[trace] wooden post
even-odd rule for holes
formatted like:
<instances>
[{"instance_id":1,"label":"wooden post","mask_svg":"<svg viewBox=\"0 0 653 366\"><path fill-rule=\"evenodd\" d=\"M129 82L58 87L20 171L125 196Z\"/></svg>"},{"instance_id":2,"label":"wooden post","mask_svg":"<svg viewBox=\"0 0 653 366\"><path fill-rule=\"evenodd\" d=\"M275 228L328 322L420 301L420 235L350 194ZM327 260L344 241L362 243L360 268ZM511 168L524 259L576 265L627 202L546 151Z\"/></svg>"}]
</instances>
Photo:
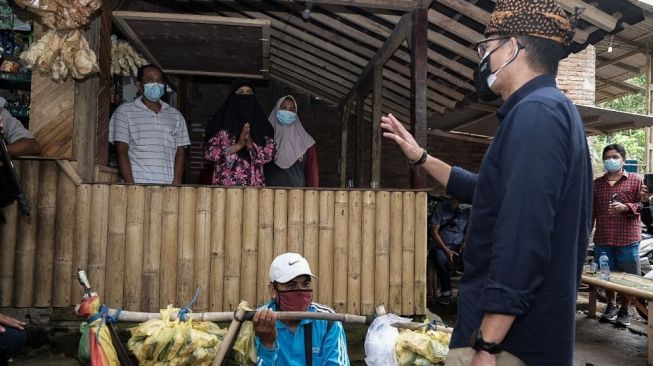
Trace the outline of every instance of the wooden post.
<instances>
[{"instance_id":1,"label":"wooden post","mask_svg":"<svg viewBox=\"0 0 653 366\"><path fill-rule=\"evenodd\" d=\"M375 261L374 270L374 305L384 305L389 308L390 270L390 192L379 191L376 194L374 246L374 257Z\"/></svg>"},{"instance_id":2,"label":"wooden post","mask_svg":"<svg viewBox=\"0 0 653 366\"><path fill-rule=\"evenodd\" d=\"M390 234L390 270L389 279L390 283L389 296L389 312L397 314L402 314L402 277L403 247L402 243L403 237L403 220L399 218L403 213L403 196L401 192L392 192L390 200L390 218L389 222Z\"/></svg>"},{"instance_id":3,"label":"wooden post","mask_svg":"<svg viewBox=\"0 0 653 366\"><path fill-rule=\"evenodd\" d=\"M361 241L362 245L361 256L361 279L360 283L361 293L361 303L360 314L373 314L375 303L374 293L375 287L374 275L376 270L375 261L375 254L374 250L375 238L374 232L376 224L375 219L375 193L372 191L367 191L363 193L362 202L362 232Z\"/></svg>"},{"instance_id":4,"label":"wooden post","mask_svg":"<svg viewBox=\"0 0 653 366\"><path fill-rule=\"evenodd\" d=\"M258 217L259 202L258 201L258 188L247 188L244 190L243 217L242 257L242 262L240 278L240 298L250 303L255 303L257 292L256 283L257 277ZM266 273L270 273L262 269Z\"/></svg>"},{"instance_id":5,"label":"wooden post","mask_svg":"<svg viewBox=\"0 0 653 366\"><path fill-rule=\"evenodd\" d=\"M56 218L58 171L56 162L52 161L41 162L40 183L37 211L39 226L37 230L37 247L35 269L34 306L39 307L47 307L52 305L54 252L56 229Z\"/></svg>"},{"instance_id":6,"label":"wooden post","mask_svg":"<svg viewBox=\"0 0 653 366\"><path fill-rule=\"evenodd\" d=\"M149 215L148 226L149 224L147 240L144 240L143 257L143 269L142 296L141 305L146 311L153 312L158 311L161 307L159 303L160 293L160 264L161 258L162 236L163 198L163 191L161 187L153 186L155 187L148 187L149 199L149 205L146 210L146 214Z\"/></svg>"},{"instance_id":7,"label":"wooden post","mask_svg":"<svg viewBox=\"0 0 653 366\"><path fill-rule=\"evenodd\" d=\"M54 260L54 279L53 298L52 305L55 307L62 307L71 305L71 287L75 285L73 275L74 271L73 266L73 247L75 227L76 186L67 176L65 172L59 170L57 197L56 230Z\"/></svg>"},{"instance_id":8,"label":"wooden post","mask_svg":"<svg viewBox=\"0 0 653 366\"><path fill-rule=\"evenodd\" d=\"M88 258L88 276L92 286L101 297L105 292L106 262L108 231L109 185L92 185L91 194L91 209L90 213L91 217L90 224ZM117 268L113 270L123 270Z\"/></svg>"},{"instance_id":9,"label":"wooden post","mask_svg":"<svg viewBox=\"0 0 653 366\"><path fill-rule=\"evenodd\" d=\"M414 292L415 300L414 304L415 310L415 314L426 314L427 307L426 304L426 287L427 265L427 212L428 196L426 192L418 192L415 196L415 212L414 241L415 245L414 266Z\"/></svg>"},{"instance_id":10,"label":"wooden post","mask_svg":"<svg viewBox=\"0 0 653 366\"><path fill-rule=\"evenodd\" d=\"M223 310L224 277L225 245L226 218L224 214L226 211L226 189L222 188L212 189L212 209L215 213L212 217L211 262L210 269L209 310L214 311Z\"/></svg>"},{"instance_id":11,"label":"wooden post","mask_svg":"<svg viewBox=\"0 0 653 366\"><path fill-rule=\"evenodd\" d=\"M370 187L375 188L380 188L381 164L382 138L381 123L381 117L383 105L383 64L378 64L374 66L373 79L372 123L371 170L371 180Z\"/></svg>"},{"instance_id":12,"label":"wooden post","mask_svg":"<svg viewBox=\"0 0 653 366\"><path fill-rule=\"evenodd\" d=\"M208 311L209 306L210 260L212 229L211 225L212 219L212 195L211 188L205 187L199 187L196 192L195 233L194 272L194 288L200 288L200 292L193 309L194 312ZM215 214L222 214L220 212Z\"/></svg>"},{"instance_id":13,"label":"wooden post","mask_svg":"<svg viewBox=\"0 0 653 366\"><path fill-rule=\"evenodd\" d=\"M304 256L308 262L314 275L319 273L319 191L307 190L304 194L304 236L303 240L304 246ZM319 295L319 281L313 281L313 296L316 300Z\"/></svg>"},{"instance_id":14,"label":"wooden post","mask_svg":"<svg viewBox=\"0 0 653 366\"><path fill-rule=\"evenodd\" d=\"M163 190L163 207L162 224L161 261L160 294L159 305L162 309L168 304L176 304L177 278L178 230L179 192L180 188L176 187L165 187Z\"/></svg>"},{"instance_id":15,"label":"wooden post","mask_svg":"<svg viewBox=\"0 0 653 366\"><path fill-rule=\"evenodd\" d=\"M135 268L130 268L125 265L126 236L127 216L127 185L111 185L109 189L109 206L107 250L107 261L112 268L112 270L107 271L106 280L106 287L103 300L108 306L115 307L124 307L123 299L124 287L124 278L125 270L135 270Z\"/></svg>"},{"instance_id":16,"label":"wooden post","mask_svg":"<svg viewBox=\"0 0 653 366\"><path fill-rule=\"evenodd\" d=\"M16 243L17 239L18 207L17 201L2 209L5 215L6 222L0 230L0 264L0 306L4 307L11 306L13 293ZM20 161L14 161L17 170L19 169Z\"/></svg>"},{"instance_id":17,"label":"wooden post","mask_svg":"<svg viewBox=\"0 0 653 366\"><path fill-rule=\"evenodd\" d=\"M38 216L35 211L29 216L19 215L18 221L19 223L17 237L15 256L14 299L14 307L29 307L33 305L34 275L38 220ZM21 179L25 193L32 208L38 207L39 177L39 161L32 161L23 161L21 165Z\"/></svg>"},{"instance_id":18,"label":"wooden post","mask_svg":"<svg viewBox=\"0 0 653 366\"><path fill-rule=\"evenodd\" d=\"M347 300L347 307L346 312L354 314L359 314L361 301L361 257L362 217L362 196L361 191L350 191L349 194L348 247L348 257Z\"/></svg>"},{"instance_id":19,"label":"wooden post","mask_svg":"<svg viewBox=\"0 0 653 366\"><path fill-rule=\"evenodd\" d=\"M334 224L335 196L333 191L320 191L319 234L319 274L318 274L320 285L319 302L325 304L333 304L333 294L334 284L333 280L334 266Z\"/></svg>"},{"instance_id":20,"label":"wooden post","mask_svg":"<svg viewBox=\"0 0 653 366\"><path fill-rule=\"evenodd\" d=\"M596 317L597 299L597 288L594 286L589 286L589 296L588 313L588 317L592 318Z\"/></svg>"},{"instance_id":21,"label":"wooden post","mask_svg":"<svg viewBox=\"0 0 653 366\"><path fill-rule=\"evenodd\" d=\"M257 280L257 303L261 304L269 299L268 289L269 277L269 270L273 257L274 235L273 231L274 219L274 190L270 189L262 189L259 193L259 206L258 237Z\"/></svg>"},{"instance_id":22,"label":"wooden post","mask_svg":"<svg viewBox=\"0 0 653 366\"><path fill-rule=\"evenodd\" d=\"M648 304L647 330L648 352L648 365L653 365L653 302L649 301Z\"/></svg>"},{"instance_id":23,"label":"wooden post","mask_svg":"<svg viewBox=\"0 0 653 366\"><path fill-rule=\"evenodd\" d=\"M347 292L348 254L348 230L349 224L348 195L348 191L336 191L335 196L334 236L334 243L333 258L334 262L333 271L333 279L334 283L333 296L333 306L336 312L346 312L347 300Z\"/></svg>"},{"instance_id":24,"label":"wooden post","mask_svg":"<svg viewBox=\"0 0 653 366\"><path fill-rule=\"evenodd\" d=\"M194 284L194 273L193 269L194 263L195 241L195 223L196 199L194 187L183 187L180 189L179 208L179 229L177 263L177 290L176 305L183 306L191 300L195 291Z\"/></svg>"},{"instance_id":25,"label":"wooden post","mask_svg":"<svg viewBox=\"0 0 653 366\"><path fill-rule=\"evenodd\" d=\"M243 217L242 213L243 205L243 189L237 188L228 188L227 192L226 211L225 255L224 270L224 288L223 311L235 311L240 301L240 277L242 238L242 227Z\"/></svg>"},{"instance_id":26,"label":"wooden post","mask_svg":"<svg viewBox=\"0 0 653 366\"><path fill-rule=\"evenodd\" d=\"M133 185L128 187L127 192L127 206L125 244L125 250L124 271L125 275L124 298L123 304L126 310L141 310L142 288L144 228L145 215L146 187L138 185ZM118 264L114 263L109 263L110 268L120 268Z\"/></svg>"},{"instance_id":27,"label":"wooden post","mask_svg":"<svg viewBox=\"0 0 653 366\"><path fill-rule=\"evenodd\" d=\"M427 69L428 65L427 56L428 42L427 38L428 30L428 9L416 9L413 13L411 35L411 59L412 63L411 72L411 131L416 141L421 147L426 148L428 143L427 124L428 113L427 112ZM412 188L422 188L426 187L426 171L421 167L417 167L412 170L411 181Z\"/></svg>"},{"instance_id":28,"label":"wooden post","mask_svg":"<svg viewBox=\"0 0 653 366\"><path fill-rule=\"evenodd\" d=\"M347 103L340 111L341 127L341 144L339 165L340 183L340 188L345 188L347 179L347 167L348 133L348 129L350 113L351 103Z\"/></svg>"},{"instance_id":29,"label":"wooden post","mask_svg":"<svg viewBox=\"0 0 653 366\"><path fill-rule=\"evenodd\" d=\"M646 55L646 113L650 116L653 112L653 95L652 91L653 83L653 62L650 47L649 48ZM649 173L653 172L653 129L650 127L645 127L645 146L646 150L645 159L645 172Z\"/></svg>"},{"instance_id":30,"label":"wooden post","mask_svg":"<svg viewBox=\"0 0 653 366\"><path fill-rule=\"evenodd\" d=\"M288 227L287 223L288 219L287 191L283 189L278 189L274 191L274 257L276 257L286 252L287 252Z\"/></svg>"},{"instance_id":31,"label":"wooden post","mask_svg":"<svg viewBox=\"0 0 653 366\"><path fill-rule=\"evenodd\" d=\"M356 97L356 149L355 168L356 166L355 175L355 187L363 187L364 173L364 150L365 152L364 143L364 115L365 111L364 108L365 96L357 92Z\"/></svg>"},{"instance_id":32,"label":"wooden post","mask_svg":"<svg viewBox=\"0 0 653 366\"><path fill-rule=\"evenodd\" d=\"M78 268L88 271L88 262L90 229L92 185L83 184L77 187L77 196L75 206L75 214L74 218L75 222L73 250L73 264ZM78 285L71 285L71 299L73 303L81 301L83 293L83 289Z\"/></svg>"}]
</instances>

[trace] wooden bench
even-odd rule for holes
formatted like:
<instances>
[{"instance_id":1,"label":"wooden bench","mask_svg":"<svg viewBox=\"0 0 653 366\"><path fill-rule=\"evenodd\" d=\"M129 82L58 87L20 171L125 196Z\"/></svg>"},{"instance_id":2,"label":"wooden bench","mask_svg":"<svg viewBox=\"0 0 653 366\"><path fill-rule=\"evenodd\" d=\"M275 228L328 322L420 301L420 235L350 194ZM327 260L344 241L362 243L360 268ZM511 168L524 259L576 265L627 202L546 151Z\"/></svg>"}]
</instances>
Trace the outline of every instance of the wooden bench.
<instances>
[{"instance_id":1,"label":"wooden bench","mask_svg":"<svg viewBox=\"0 0 653 366\"><path fill-rule=\"evenodd\" d=\"M641 307L640 309L643 313L648 314L647 328L648 342L648 366L653 365L653 300L653 280L648 279L640 276L619 272L611 272L610 281L602 280L599 273L594 274L584 271L581 279L582 283L589 285L589 317L596 317L597 297L597 288L601 288L618 292L627 296L648 300L648 309L644 308L638 301L632 301L636 306Z\"/></svg>"}]
</instances>

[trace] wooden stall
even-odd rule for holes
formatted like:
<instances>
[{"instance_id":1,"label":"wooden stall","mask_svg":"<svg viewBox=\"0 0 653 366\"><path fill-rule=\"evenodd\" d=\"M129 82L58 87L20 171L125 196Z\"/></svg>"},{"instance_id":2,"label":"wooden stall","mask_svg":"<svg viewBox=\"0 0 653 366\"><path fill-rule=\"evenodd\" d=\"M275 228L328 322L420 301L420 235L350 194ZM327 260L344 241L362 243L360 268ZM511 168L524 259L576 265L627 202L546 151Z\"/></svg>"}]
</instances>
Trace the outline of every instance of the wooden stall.
<instances>
[{"instance_id":1,"label":"wooden stall","mask_svg":"<svg viewBox=\"0 0 653 366\"><path fill-rule=\"evenodd\" d=\"M318 278L314 298L321 303L330 304L339 312L371 315L375 305L384 305L390 312L407 315L426 314L426 229L427 193L419 191L271 189L263 188L220 188L196 186L153 186L92 183L83 184L60 164L51 160L20 160L17 165L27 194L35 213L29 217L21 216L15 204L6 209L8 223L3 227L0 242L0 306L27 307L65 307L78 303L81 293L73 274L77 267L86 269L94 288L108 306L138 311L157 311L169 304L183 307L191 298L196 287L201 291L194 311L233 311L242 299L258 305L267 300L268 270L273 257L286 251L296 251L306 256Z\"/></svg>"}]
</instances>

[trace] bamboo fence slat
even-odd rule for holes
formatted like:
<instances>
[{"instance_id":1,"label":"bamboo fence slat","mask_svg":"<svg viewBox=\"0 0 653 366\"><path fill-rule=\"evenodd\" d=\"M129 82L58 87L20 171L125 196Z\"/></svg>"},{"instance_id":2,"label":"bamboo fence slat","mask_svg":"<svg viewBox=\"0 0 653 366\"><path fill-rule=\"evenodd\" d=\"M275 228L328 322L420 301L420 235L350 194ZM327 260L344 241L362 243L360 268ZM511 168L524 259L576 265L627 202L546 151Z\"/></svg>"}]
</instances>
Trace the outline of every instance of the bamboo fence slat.
<instances>
[{"instance_id":1,"label":"bamboo fence slat","mask_svg":"<svg viewBox=\"0 0 653 366\"><path fill-rule=\"evenodd\" d=\"M361 268L362 262L361 258L362 242L362 191L349 191L348 234L348 268L347 291L347 313L359 313L361 302Z\"/></svg>"},{"instance_id":2,"label":"bamboo fence slat","mask_svg":"<svg viewBox=\"0 0 653 366\"><path fill-rule=\"evenodd\" d=\"M88 257L88 276L92 286L103 297L105 290L106 256L107 252L108 228L108 212L107 208L109 205L109 185L93 185L91 195L91 212Z\"/></svg>"},{"instance_id":3,"label":"bamboo fence slat","mask_svg":"<svg viewBox=\"0 0 653 366\"><path fill-rule=\"evenodd\" d=\"M0 231L0 258L0 306L6 307L12 304L14 280L15 256L17 238L18 212L18 204L15 202L3 209L4 211L6 222ZM14 161L16 171L20 176L20 161Z\"/></svg>"},{"instance_id":4,"label":"bamboo fence slat","mask_svg":"<svg viewBox=\"0 0 653 366\"><path fill-rule=\"evenodd\" d=\"M274 241L273 237L274 213L274 191L271 189L262 189L259 194L258 231L257 286L256 304L263 304L269 297L268 291L269 275L269 268L273 258L273 251Z\"/></svg>"},{"instance_id":5,"label":"bamboo fence slat","mask_svg":"<svg viewBox=\"0 0 653 366\"><path fill-rule=\"evenodd\" d=\"M320 198L319 236L319 286L320 290L319 295L319 302L325 304L333 304L333 294L334 284L333 280L334 266L334 226L335 204L335 192L331 191L320 191Z\"/></svg>"},{"instance_id":6,"label":"bamboo fence slat","mask_svg":"<svg viewBox=\"0 0 653 366\"><path fill-rule=\"evenodd\" d=\"M180 191L179 206L179 227L177 269L177 293L176 302L177 306L183 306L191 300L194 294L194 273L193 269L194 261L195 221L196 201L195 188L191 187L182 187Z\"/></svg>"},{"instance_id":7,"label":"bamboo fence slat","mask_svg":"<svg viewBox=\"0 0 653 366\"><path fill-rule=\"evenodd\" d=\"M163 201L161 253L160 299L159 302L162 309L168 304L176 304L177 277L177 269L178 227L179 205L179 187L165 187L163 190Z\"/></svg>"},{"instance_id":8,"label":"bamboo fence slat","mask_svg":"<svg viewBox=\"0 0 653 366\"><path fill-rule=\"evenodd\" d=\"M141 262L141 289L138 300L142 309L148 309L149 300L148 299L149 294L148 293L147 283L151 282L148 278L148 273L146 273L146 260L145 256L148 255L148 246L150 242L150 220L151 216L150 211L153 190L157 186L145 186L143 213L143 232L141 242L141 253L142 257ZM159 261L160 259L160 251L159 253Z\"/></svg>"},{"instance_id":9,"label":"bamboo fence slat","mask_svg":"<svg viewBox=\"0 0 653 366\"><path fill-rule=\"evenodd\" d=\"M54 253L56 229L57 190L58 180L58 169L55 161L48 161L46 162L41 162L40 183L37 210L38 219L37 240L37 252L35 264L34 306L39 307L47 307L52 305L54 262Z\"/></svg>"},{"instance_id":10,"label":"bamboo fence slat","mask_svg":"<svg viewBox=\"0 0 653 366\"><path fill-rule=\"evenodd\" d=\"M383 305L389 309L389 291L390 283L389 279L390 257L390 193L381 191L376 193L374 253L375 260L374 283L375 292L374 293L374 306Z\"/></svg>"},{"instance_id":11,"label":"bamboo fence slat","mask_svg":"<svg viewBox=\"0 0 653 366\"><path fill-rule=\"evenodd\" d=\"M288 244L287 251L302 254L304 254L303 229L303 196L304 192L300 190L290 190L288 197Z\"/></svg>"},{"instance_id":12,"label":"bamboo fence slat","mask_svg":"<svg viewBox=\"0 0 653 366\"><path fill-rule=\"evenodd\" d=\"M348 291L347 286L348 262L348 229L349 225L348 195L348 191L337 191L335 195L334 239L334 247L333 258L334 262L333 269L333 279L334 283L333 298L333 307L338 312L346 312L347 302L347 295Z\"/></svg>"},{"instance_id":13,"label":"bamboo fence slat","mask_svg":"<svg viewBox=\"0 0 653 366\"><path fill-rule=\"evenodd\" d=\"M415 241L415 257L414 273L415 289L415 314L426 314L426 285L427 257L427 192L418 192L415 197L415 225L414 229Z\"/></svg>"},{"instance_id":14,"label":"bamboo fence slat","mask_svg":"<svg viewBox=\"0 0 653 366\"><path fill-rule=\"evenodd\" d=\"M18 215L18 228L15 257L14 298L14 307L28 307L33 305L34 285L34 278L38 216L35 212L28 216ZM39 177L39 161L24 161L21 166L21 182L29 203L33 209L38 207Z\"/></svg>"},{"instance_id":15,"label":"bamboo fence slat","mask_svg":"<svg viewBox=\"0 0 653 366\"><path fill-rule=\"evenodd\" d=\"M402 308L402 271L403 249L402 241L403 237L403 223L402 218L395 215L390 217L390 268L389 279L390 283L389 296L389 312L397 314L401 314ZM393 213L403 212L403 194L400 192L392 192L390 199L390 211Z\"/></svg>"},{"instance_id":16,"label":"bamboo fence slat","mask_svg":"<svg viewBox=\"0 0 653 366\"><path fill-rule=\"evenodd\" d=\"M224 289L223 310L235 310L240 302L240 276L243 220L242 214L243 202L243 189L227 189L226 216L225 249L224 278Z\"/></svg>"},{"instance_id":17,"label":"bamboo fence slat","mask_svg":"<svg viewBox=\"0 0 653 366\"><path fill-rule=\"evenodd\" d=\"M274 251L273 256L276 257L288 251L287 243L288 237L288 227L287 223L288 219L288 191L281 189L274 190Z\"/></svg>"},{"instance_id":18,"label":"bamboo fence slat","mask_svg":"<svg viewBox=\"0 0 653 366\"><path fill-rule=\"evenodd\" d=\"M360 283L361 293L361 301L360 314L373 314L375 309L374 296L375 284L374 280L375 256L374 246L375 242L375 193L371 191L365 191L362 195L362 232L361 241L362 245L361 252L361 279Z\"/></svg>"},{"instance_id":19,"label":"bamboo fence slat","mask_svg":"<svg viewBox=\"0 0 653 366\"><path fill-rule=\"evenodd\" d=\"M414 283L415 279L415 210L415 194L412 192L407 192L403 194L403 217L404 221L403 226L403 246L402 277L402 314L414 314L415 309L414 304L415 295L414 291L415 287Z\"/></svg>"},{"instance_id":20,"label":"bamboo fence slat","mask_svg":"<svg viewBox=\"0 0 653 366\"><path fill-rule=\"evenodd\" d=\"M75 183L70 180L64 171L59 171L57 194L56 230L54 261L54 274L53 299L52 303L54 307L63 307L71 304L71 288L74 283L73 254L73 248L75 224L76 190Z\"/></svg>"},{"instance_id":21,"label":"bamboo fence slat","mask_svg":"<svg viewBox=\"0 0 653 366\"><path fill-rule=\"evenodd\" d=\"M212 190L212 208L213 212L211 225L212 229L210 270L209 309L222 309L223 303L225 249L226 201L226 189L222 188Z\"/></svg>"},{"instance_id":22,"label":"bamboo fence slat","mask_svg":"<svg viewBox=\"0 0 653 366\"><path fill-rule=\"evenodd\" d=\"M126 310L141 310L141 300L143 261L143 239L145 215L146 187L142 186L130 186L127 191L128 205L127 209L126 222L125 256L124 267L125 276L124 297L124 306ZM113 267L115 264L109 262L109 266Z\"/></svg>"},{"instance_id":23,"label":"bamboo fence slat","mask_svg":"<svg viewBox=\"0 0 653 366\"><path fill-rule=\"evenodd\" d=\"M114 307L123 307L125 280L125 271L135 270L124 265L126 256L126 235L128 198L127 195L127 186L123 185L111 185L109 188L109 205L107 249L107 261L109 269L106 274L106 284L104 294L102 301L109 306Z\"/></svg>"},{"instance_id":24,"label":"bamboo fence slat","mask_svg":"<svg viewBox=\"0 0 653 366\"><path fill-rule=\"evenodd\" d=\"M88 270L88 261L90 234L90 217L92 186L87 184L83 184L77 187L77 193L75 205L75 223L73 249L73 265L78 268ZM71 286L71 299L73 303L81 301L83 293L83 289L76 284Z\"/></svg>"},{"instance_id":25,"label":"bamboo fence slat","mask_svg":"<svg viewBox=\"0 0 653 366\"><path fill-rule=\"evenodd\" d=\"M314 274L319 274L319 192L312 190L306 190L304 197L304 237L303 241L304 245L304 256L307 260ZM315 299L319 298L319 281L313 281L313 295Z\"/></svg>"},{"instance_id":26,"label":"bamboo fence slat","mask_svg":"<svg viewBox=\"0 0 653 366\"><path fill-rule=\"evenodd\" d=\"M200 293L193 308L194 311L207 311L209 307L209 295L210 271L211 233L212 211L211 205L212 201L212 196L211 189L207 187L199 187L196 192L196 208L195 231L195 252L194 256L195 260L194 268L195 272L194 279L194 288L200 288Z\"/></svg>"},{"instance_id":27,"label":"bamboo fence slat","mask_svg":"<svg viewBox=\"0 0 653 366\"><path fill-rule=\"evenodd\" d=\"M148 224L149 226L147 240L144 241L143 258L143 287L141 305L150 312L155 312L164 306L159 303L160 293L160 281L159 283L162 238L163 196L163 188L154 186L148 189L150 197L147 212L149 216Z\"/></svg>"},{"instance_id":28,"label":"bamboo fence slat","mask_svg":"<svg viewBox=\"0 0 653 366\"><path fill-rule=\"evenodd\" d=\"M258 229L258 189L254 188L246 188L244 191L243 204L243 220L242 253L240 281L240 299L244 300L251 304L255 304L256 296L257 265Z\"/></svg>"}]
</instances>

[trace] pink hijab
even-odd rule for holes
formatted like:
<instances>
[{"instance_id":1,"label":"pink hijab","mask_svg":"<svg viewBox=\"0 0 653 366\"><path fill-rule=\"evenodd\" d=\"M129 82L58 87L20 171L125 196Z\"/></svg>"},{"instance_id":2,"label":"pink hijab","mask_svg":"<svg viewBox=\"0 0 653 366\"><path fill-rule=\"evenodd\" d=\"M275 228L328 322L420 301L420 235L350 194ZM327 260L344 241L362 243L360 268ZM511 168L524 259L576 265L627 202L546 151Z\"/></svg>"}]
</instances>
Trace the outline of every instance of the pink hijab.
<instances>
[{"instance_id":1,"label":"pink hijab","mask_svg":"<svg viewBox=\"0 0 653 366\"><path fill-rule=\"evenodd\" d=\"M290 94L280 98L277 102L275 107L267 118L274 129L274 138L277 145L277 156L275 160L276 165L283 169L287 169L292 166L295 162L305 154L308 149L315 144L315 140L306 132L301 123L298 116L293 123L289 125L285 125L278 122L276 115L282 103L288 98L292 100L295 105L296 113L298 112L298 107L294 98Z\"/></svg>"}]
</instances>

